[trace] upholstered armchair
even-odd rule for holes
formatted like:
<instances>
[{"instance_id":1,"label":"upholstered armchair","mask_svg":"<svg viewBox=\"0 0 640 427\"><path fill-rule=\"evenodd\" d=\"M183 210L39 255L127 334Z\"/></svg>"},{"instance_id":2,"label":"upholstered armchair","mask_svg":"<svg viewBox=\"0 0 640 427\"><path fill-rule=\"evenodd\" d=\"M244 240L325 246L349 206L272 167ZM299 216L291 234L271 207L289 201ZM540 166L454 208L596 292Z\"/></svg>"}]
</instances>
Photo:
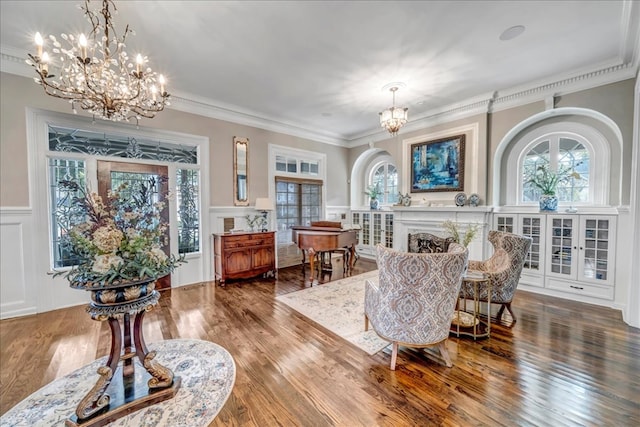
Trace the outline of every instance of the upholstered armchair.
<instances>
[{"instance_id":1,"label":"upholstered armchair","mask_svg":"<svg viewBox=\"0 0 640 427\"><path fill-rule=\"evenodd\" d=\"M450 243L454 242L454 238L450 237L445 238L429 233L421 232L419 233L414 233L408 234L408 252L415 253L438 253L447 252Z\"/></svg>"},{"instance_id":2,"label":"upholstered armchair","mask_svg":"<svg viewBox=\"0 0 640 427\"><path fill-rule=\"evenodd\" d=\"M400 252L377 245L378 279L367 280L365 287L365 330L368 330L369 323L380 337L391 342L393 346L390 367L394 371L399 345L419 348L433 346L437 346L446 365L451 368L452 363L446 348L446 342L460 289L462 276L465 271L468 260L468 250L463 246L452 242L447 253L414 253Z\"/></svg>"},{"instance_id":3,"label":"upholstered armchair","mask_svg":"<svg viewBox=\"0 0 640 427\"><path fill-rule=\"evenodd\" d=\"M502 304L497 314L497 321L500 322L505 308L510 312L514 324L517 319L511 308L511 303L517 287L525 260L531 246L532 238L501 231L491 230L488 235L488 239L494 248L494 253L490 258L484 261L469 260L469 270L481 271L487 274L491 287L490 303ZM486 285L480 284L478 289L480 301L487 301L488 295L488 289ZM467 295L473 294L472 284L462 284L470 288L465 290Z\"/></svg>"}]
</instances>

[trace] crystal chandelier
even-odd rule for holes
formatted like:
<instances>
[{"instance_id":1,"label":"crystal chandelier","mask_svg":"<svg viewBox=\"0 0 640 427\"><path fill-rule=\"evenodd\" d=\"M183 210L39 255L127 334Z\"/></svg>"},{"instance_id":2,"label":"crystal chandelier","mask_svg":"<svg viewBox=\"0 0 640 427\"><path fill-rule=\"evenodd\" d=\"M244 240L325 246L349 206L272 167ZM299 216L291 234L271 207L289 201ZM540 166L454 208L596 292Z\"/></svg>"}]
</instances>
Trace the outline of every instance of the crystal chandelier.
<instances>
[{"instance_id":1,"label":"crystal chandelier","mask_svg":"<svg viewBox=\"0 0 640 427\"><path fill-rule=\"evenodd\" d=\"M389 88L393 95L393 102L392 107L386 109L379 113L381 127L386 128L391 135L396 135L400 128L407 122L408 116L408 108L395 107L395 93L399 90L399 86L395 85Z\"/></svg>"},{"instance_id":2,"label":"crystal chandelier","mask_svg":"<svg viewBox=\"0 0 640 427\"><path fill-rule=\"evenodd\" d=\"M35 55L28 54L27 63L34 67L38 76L34 78L35 82L41 85L47 94L55 97L69 100L75 114L77 105L95 116L108 120L115 121L146 118L152 118L169 104L165 78L146 66L148 59L140 54L132 61L125 50L125 41L128 34L135 32L127 25L122 36L118 37L111 20L110 6L116 11L115 5L112 0L103 0L101 11L93 11L89 9L89 0L85 0L84 6L80 6L92 27L89 39L82 33L78 36L61 34L65 47L53 35L49 36L52 46L49 53L45 48L45 41L39 32L35 34L35 42L37 51Z\"/></svg>"}]
</instances>

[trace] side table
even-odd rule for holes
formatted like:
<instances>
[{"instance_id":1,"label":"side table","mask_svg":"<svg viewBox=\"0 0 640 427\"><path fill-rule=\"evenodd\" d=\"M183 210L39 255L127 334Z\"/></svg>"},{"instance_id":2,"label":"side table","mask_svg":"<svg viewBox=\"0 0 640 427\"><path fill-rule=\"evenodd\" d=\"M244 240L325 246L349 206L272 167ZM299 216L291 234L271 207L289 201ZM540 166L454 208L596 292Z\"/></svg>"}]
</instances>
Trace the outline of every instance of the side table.
<instances>
[{"instance_id":1,"label":"side table","mask_svg":"<svg viewBox=\"0 0 640 427\"><path fill-rule=\"evenodd\" d=\"M489 301L491 293L491 284L486 274L480 271L469 270L463 277L460 291L450 330L456 336L464 335L473 337L474 339L488 337L490 336L491 320L491 305ZM486 304L487 316L485 322L480 316L480 286L486 289L487 300ZM468 308L468 302L472 302L472 307Z\"/></svg>"}]
</instances>

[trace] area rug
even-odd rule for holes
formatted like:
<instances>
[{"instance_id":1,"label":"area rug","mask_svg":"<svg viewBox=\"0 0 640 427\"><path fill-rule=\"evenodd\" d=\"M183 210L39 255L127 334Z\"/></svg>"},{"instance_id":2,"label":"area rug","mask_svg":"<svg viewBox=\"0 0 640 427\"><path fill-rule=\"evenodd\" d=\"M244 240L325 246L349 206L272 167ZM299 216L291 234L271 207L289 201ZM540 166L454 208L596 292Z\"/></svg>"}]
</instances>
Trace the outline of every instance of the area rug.
<instances>
[{"instance_id":1,"label":"area rug","mask_svg":"<svg viewBox=\"0 0 640 427\"><path fill-rule=\"evenodd\" d=\"M149 350L157 350L156 360L173 371L175 375L181 377L181 386L173 398L147 407L132 413L113 422L108 426L165 426L169 427L182 426L208 426L218 413L231 393L235 380L235 364L233 358L223 347L209 341L176 339L164 341L148 345ZM105 364L107 358L103 357L63 377L56 379L19 403L0 418L0 426L61 426L73 414L78 403L92 387L98 378L97 369ZM144 369L136 359L136 374Z\"/></svg>"},{"instance_id":2,"label":"area rug","mask_svg":"<svg viewBox=\"0 0 640 427\"><path fill-rule=\"evenodd\" d=\"M376 353L387 347L390 343L378 337L372 328L364 332L364 305L365 279L377 277L378 270L369 272L316 286L276 297L278 301L282 302L298 312L355 345L371 355Z\"/></svg>"}]
</instances>

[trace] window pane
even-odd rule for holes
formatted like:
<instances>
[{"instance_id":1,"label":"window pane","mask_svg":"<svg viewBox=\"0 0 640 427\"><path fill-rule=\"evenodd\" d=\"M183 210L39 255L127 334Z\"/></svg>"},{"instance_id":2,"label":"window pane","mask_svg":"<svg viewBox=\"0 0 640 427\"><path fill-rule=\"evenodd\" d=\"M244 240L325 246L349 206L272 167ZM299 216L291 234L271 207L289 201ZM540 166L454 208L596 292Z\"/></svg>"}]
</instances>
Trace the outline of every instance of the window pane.
<instances>
[{"instance_id":1,"label":"window pane","mask_svg":"<svg viewBox=\"0 0 640 427\"><path fill-rule=\"evenodd\" d=\"M393 165L389 164L387 168L387 180L386 184L387 194L387 203L394 204L398 203L398 175L396 167Z\"/></svg>"},{"instance_id":2,"label":"window pane","mask_svg":"<svg viewBox=\"0 0 640 427\"><path fill-rule=\"evenodd\" d=\"M49 159L50 189L51 204L52 208L51 229L52 234L51 239L53 258L53 267L56 268L76 265L79 259L72 251L72 247L68 238L69 231L76 225L85 222L85 211L73 202L74 197L80 197L80 193L73 193L59 187L59 181L64 180L72 180L78 183L82 188L86 188L86 176L85 163L81 160Z\"/></svg>"},{"instance_id":3,"label":"window pane","mask_svg":"<svg viewBox=\"0 0 640 427\"><path fill-rule=\"evenodd\" d=\"M528 182L535 174L540 167L548 167L550 159L549 146L550 148L549 141L543 141L530 150L525 157L523 164L522 176L523 178L522 201L525 202L536 202L540 199L541 192L538 188Z\"/></svg>"},{"instance_id":4,"label":"window pane","mask_svg":"<svg viewBox=\"0 0 640 427\"><path fill-rule=\"evenodd\" d=\"M197 252L200 250L199 245L200 241L199 216L199 170L177 169L177 204L178 226L178 239L179 253L186 253Z\"/></svg>"},{"instance_id":5,"label":"window pane","mask_svg":"<svg viewBox=\"0 0 640 427\"><path fill-rule=\"evenodd\" d=\"M276 156L276 170L279 171L285 172L286 170L286 159L282 156Z\"/></svg>"},{"instance_id":6,"label":"window pane","mask_svg":"<svg viewBox=\"0 0 640 427\"><path fill-rule=\"evenodd\" d=\"M126 158L155 160L157 161L198 164L198 152L197 147L154 140L145 140L141 138L133 138L68 128L49 126L49 149L53 151L82 153L92 155Z\"/></svg>"},{"instance_id":7,"label":"window pane","mask_svg":"<svg viewBox=\"0 0 640 427\"><path fill-rule=\"evenodd\" d=\"M558 189L557 193L559 201L570 202L586 202L589 198L589 161L588 150L579 142L569 138L560 138L559 145L559 150L558 169L561 179L558 185Z\"/></svg>"},{"instance_id":8,"label":"window pane","mask_svg":"<svg viewBox=\"0 0 640 427\"><path fill-rule=\"evenodd\" d=\"M284 231L295 225L310 225L311 221L316 221L320 219L321 205L321 184L296 183L283 181L276 181L277 192L276 199L277 227L279 231ZM291 241L291 235L288 233L279 233L278 238L278 243L287 243Z\"/></svg>"}]
</instances>

